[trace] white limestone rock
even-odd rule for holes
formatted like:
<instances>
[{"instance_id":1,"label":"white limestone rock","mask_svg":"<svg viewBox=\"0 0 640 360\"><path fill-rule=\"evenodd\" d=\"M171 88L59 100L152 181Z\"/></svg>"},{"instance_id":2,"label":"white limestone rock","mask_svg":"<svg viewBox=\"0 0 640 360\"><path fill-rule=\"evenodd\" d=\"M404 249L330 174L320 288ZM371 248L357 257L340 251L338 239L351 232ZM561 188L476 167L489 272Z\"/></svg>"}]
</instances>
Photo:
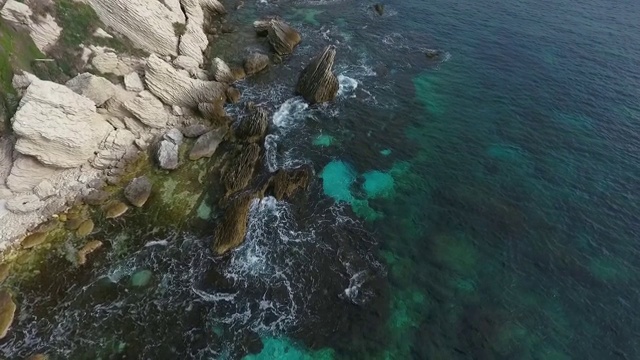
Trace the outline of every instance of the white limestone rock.
<instances>
[{"instance_id":1,"label":"white limestone rock","mask_svg":"<svg viewBox=\"0 0 640 360\"><path fill-rule=\"evenodd\" d=\"M63 170L50 167L44 165L31 156L18 155L12 166L9 174L6 180L7 187L12 191L17 193L24 192L30 192L45 179L50 179L59 174Z\"/></svg>"},{"instance_id":2,"label":"white limestone rock","mask_svg":"<svg viewBox=\"0 0 640 360\"><path fill-rule=\"evenodd\" d=\"M144 85L138 73L136 72L132 72L124 77L124 81L125 87L127 91L138 92L144 91Z\"/></svg>"},{"instance_id":3,"label":"white limestone rock","mask_svg":"<svg viewBox=\"0 0 640 360\"><path fill-rule=\"evenodd\" d=\"M181 55L180 54L173 62L174 66L178 67L177 68L186 70L189 74L193 74L198 68L199 70L200 63L195 59L189 56Z\"/></svg>"},{"instance_id":4,"label":"white limestone rock","mask_svg":"<svg viewBox=\"0 0 640 360\"><path fill-rule=\"evenodd\" d=\"M196 108L198 103L209 102L216 98L223 96L226 85L213 81L206 81L190 78L181 74L174 68L156 55L152 54L147 61L146 74L145 78L146 84L150 91L168 105L174 105Z\"/></svg>"},{"instance_id":5,"label":"white limestone rock","mask_svg":"<svg viewBox=\"0 0 640 360\"><path fill-rule=\"evenodd\" d=\"M229 66L221 59L216 57L212 62L211 68L211 72L215 80L219 82L226 83L232 83L236 80Z\"/></svg>"},{"instance_id":6,"label":"white limestone rock","mask_svg":"<svg viewBox=\"0 0 640 360\"><path fill-rule=\"evenodd\" d=\"M165 133L162 140L159 144L156 155L156 159L160 167L164 169L171 170L176 169L179 164L179 148L183 140L183 135L178 129L174 128Z\"/></svg>"},{"instance_id":7,"label":"white limestone rock","mask_svg":"<svg viewBox=\"0 0 640 360\"><path fill-rule=\"evenodd\" d=\"M151 53L177 56L178 38L175 33L174 23L185 23L180 14L182 12L175 1L143 0L87 0L104 24L131 40L135 46Z\"/></svg>"},{"instance_id":8,"label":"white limestone rock","mask_svg":"<svg viewBox=\"0 0 640 360\"><path fill-rule=\"evenodd\" d=\"M132 67L130 63L132 62L130 58L123 58L119 57L116 53L110 51L108 52L103 52L102 53L103 49L99 49L98 51L94 51L95 56L93 58L91 62L94 68L100 72L104 74L109 73L119 76L123 76L132 72L133 71ZM97 47L91 47L95 49Z\"/></svg>"},{"instance_id":9,"label":"white limestone rock","mask_svg":"<svg viewBox=\"0 0 640 360\"><path fill-rule=\"evenodd\" d=\"M30 35L38 49L44 52L56 43L61 34L62 28L56 22L54 17L49 14L44 15L34 15L28 5L14 0L8 0L0 12L1 17L12 25L28 29Z\"/></svg>"},{"instance_id":10,"label":"white limestone rock","mask_svg":"<svg viewBox=\"0 0 640 360\"><path fill-rule=\"evenodd\" d=\"M57 194L58 191L56 189L53 185L49 180L46 179L42 181L34 188L34 193L42 200L46 199Z\"/></svg>"},{"instance_id":11,"label":"white limestone rock","mask_svg":"<svg viewBox=\"0 0 640 360\"><path fill-rule=\"evenodd\" d=\"M12 85L15 90L22 96L31 83L32 82L39 79L34 75L23 70L23 73L14 75L12 79Z\"/></svg>"},{"instance_id":12,"label":"white limestone rock","mask_svg":"<svg viewBox=\"0 0 640 360\"><path fill-rule=\"evenodd\" d=\"M34 156L43 164L62 168L70 168L79 166L86 163L112 128L96 110L94 102L89 99L74 92L65 86L51 82L38 80L31 83L26 92L12 121L12 125L14 132L18 137L15 147L16 151L22 154Z\"/></svg>"},{"instance_id":13,"label":"white limestone rock","mask_svg":"<svg viewBox=\"0 0 640 360\"><path fill-rule=\"evenodd\" d=\"M130 101L124 104L125 108L138 118L141 122L150 127L159 128L166 126L168 119L168 114L161 101L148 91L144 91L139 93L137 97Z\"/></svg>"},{"instance_id":14,"label":"white limestone rock","mask_svg":"<svg viewBox=\"0 0 640 360\"><path fill-rule=\"evenodd\" d=\"M17 214L21 214L33 212L43 207L45 203L41 201L37 195L33 194L26 195L22 195L9 199L6 203L6 209L12 212Z\"/></svg>"},{"instance_id":15,"label":"white limestone rock","mask_svg":"<svg viewBox=\"0 0 640 360\"><path fill-rule=\"evenodd\" d=\"M110 39L114 37L101 28L98 28L94 33L93 35L96 37L105 38Z\"/></svg>"},{"instance_id":16,"label":"white limestone rock","mask_svg":"<svg viewBox=\"0 0 640 360\"><path fill-rule=\"evenodd\" d=\"M118 129L111 132L100 146L101 150L97 153L95 158L91 161L93 166L98 169L105 169L116 164L120 160L130 151L134 151L133 146L136 136L131 131L124 129Z\"/></svg>"},{"instance_id":17,"label":"white limestone rock","mask_svg":"<svg viewBox=\"0 0 640 360\"><path fill-rule=\"evenodd\" d=\"M96 106L100 106L115 95L115 86L108 80L102 77L96 76L90 73L82 73L68 81L65 85L76 93L84 96L94 101Z\"/></svg>"},{"instance_id":18,"label":"white limestone rock","mask_svg":"<svg viewBox=\"0 0 640 360\"><path fill-rule=\"evenodd\" d=\"M127 117L124 118L124 124L125 122L126 129L130 130L137 138L141 136L145 133L146 129L145 130L145 125L143 124L139 121L133 118Z\"/></svg>"}]
</instances>

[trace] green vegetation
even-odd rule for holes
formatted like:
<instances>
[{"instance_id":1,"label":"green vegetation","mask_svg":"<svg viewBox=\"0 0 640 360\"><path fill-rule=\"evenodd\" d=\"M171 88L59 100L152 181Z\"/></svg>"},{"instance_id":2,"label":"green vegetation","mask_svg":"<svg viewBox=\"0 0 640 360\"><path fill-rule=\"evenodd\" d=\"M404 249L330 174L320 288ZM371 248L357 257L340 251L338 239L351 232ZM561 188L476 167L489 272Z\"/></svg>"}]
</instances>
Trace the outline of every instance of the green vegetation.
<instances>
[{"instance_id":1,"label":"green vegetation","mask_svg":"<svg viewBox=\"0 0 640 360\"><path fill-rule=\"evenodd\" d=\"M185 34L186 30L186 25L178 22L174 22L173 25L175 35L179 37Z\"/></svg>"},{"instance_id":2,"label":"green vegetation","mask_svg":"<svg viewBox=\"0 0 640 360\"><path fill-rule=\"evenodd\" d=\"M18 98L11 84L14 73L19 70L24 70L31 71L30 64L33 59L44 57L33 42L28 34L17 31L0 20L0 119L5 118L5 122L0 122L0 135L8 128L8 121L16 110L18 103Z\"/></svg>"}]
</instances>

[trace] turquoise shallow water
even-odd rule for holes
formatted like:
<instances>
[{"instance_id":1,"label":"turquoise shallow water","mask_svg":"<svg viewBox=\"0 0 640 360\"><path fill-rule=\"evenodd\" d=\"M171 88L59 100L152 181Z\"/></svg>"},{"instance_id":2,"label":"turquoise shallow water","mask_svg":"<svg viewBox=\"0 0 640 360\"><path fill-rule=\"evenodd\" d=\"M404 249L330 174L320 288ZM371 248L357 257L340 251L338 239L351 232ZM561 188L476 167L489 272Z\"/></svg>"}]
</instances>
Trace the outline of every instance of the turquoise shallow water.
<instances>
[{"instance_id":1,"label":"turquoise shallow water","mask_svg":"<svg viewBox=\"0 0 640 360\"><path fill-rule=\"evenodd\" d=\"M265 168L272 169L311 163L317 175L307 196L288 204L269 199L253 205L247 243L228 259L212 259L206 250L209 238L180 233L170 238L167 248L141 248L113 262L103 261L60 301L47 300L42 286L33 291L43 297L42 303L24 305L16 336L0 343L4 356L54 348L59 358L82 358L99 348L112 355L125 353L131 358L154 357L277 359L640 359L639 237L640 216L640 4L632 1L607 2L526 1L493 3L464 0L410 1L386 3L384 16L378 17L366 3L304 1L250 4L233 19L248 31L256 15L277 13L302 30L304 41L294 56L265 75L240 84L245 98L265 105L275 113L266 142ZM341 75L341 94L332 104L306 108L292 93L296 73L309 57L330 42L338 47L336 72ZM64 333L83 334L94 341L75 344L60 339ZM429 60L422 53L431 47L444 50L440 61ZM106 230L106 238L119 239L120 227ZM139 243L158 240L153 233L142 233ZM57 279L56 290L70 285ZM114 283L96 281L107 274Z\"/></svg>"}]
</instances>

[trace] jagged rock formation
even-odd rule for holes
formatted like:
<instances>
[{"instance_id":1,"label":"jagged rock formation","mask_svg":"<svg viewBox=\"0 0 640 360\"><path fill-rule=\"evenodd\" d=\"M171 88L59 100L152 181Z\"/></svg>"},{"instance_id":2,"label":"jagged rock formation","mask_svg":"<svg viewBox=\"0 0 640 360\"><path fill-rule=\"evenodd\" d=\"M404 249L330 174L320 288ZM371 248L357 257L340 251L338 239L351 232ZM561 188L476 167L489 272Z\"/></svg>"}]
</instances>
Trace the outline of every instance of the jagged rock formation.
<instances>
[{"instance_id":1,"label":"jagged rock formation","mask_svg":"<svg viewBox=\"0 0 640 360\"><path fill-rule=\"evenodd\" d=\"M18 138L14 149L22 154L34 156L44 164L62 168L70 168L80 166L88 161L112 128L101 115L97 114L94 102L87 98L77 94L67 87L52 82L36 80L32 82L29 86L12 121L12 127Z\"/></svg>"},{"instance_id":2,"label":"jagged rock formation","mask_svg":"<svg viewBox=\"0 0 640 360\"><path fill-rule=\"evenodd\" d=\"M260 34L266 34L269 42L278 55L287 55L292 53L295 48L301 41L301 37L298 31L279 19L275 18L274 19L262 20L254 22L254 29Z\"/></svg>"},{"instance_id":3,"label":"jagged rock formation","mask_svg":"<svg viewBox=\"0 0 640 360\"><path fill-rule=\"evenodd\" d=\"M249 183L251 179L257 162L260 156L261 148L256 144L252 143L242 149L236 157L232 159L222 173L221 180L227 191L228 195L245 188Z\"/></svg>"},{"instance_id":4,"label":"jagged rock formation","mask_svg":"<svg viewBox=\"0 0 640 360\"><path fill-rule=\"evenodd\" d=\"M211 75L215 81L231 84L236 80L231 70L227 64L221 59L217 57L213 59L210 70Z\"/></svg>"},{"instance_id":5,"label":"jagged rock formation","mask_svg":"<svg viewBox=\"0 0 640 360\"><path fill-rule=\"evenodd\" d=\"M257 142L264 137L268 126L268 114L266 110L258 107L255 107L250 110L250 114L239 123L235 130L235 134L238 139L251 143Z\"/></svg>"},{"instance_id":6,"label":"jagged rock formation","mask_svg":"<svg viewBox=\"0 0 640 360\"><path fill-rule=\"evenodd\" d=\"M124 194L127 200L134 206L138 207L142 207L146 202L151 194L152 186L151 182L146 176L142 176L133 179L127 186L124 191Z\"/></svg>"},{"instance_id":7,"label":"jagged rock formation","mask_svg":"<svg viewBox=\"0 0 640 360\"><path fill-rule=\"evenodd\" d=\"M265 188L265 193L271 192L276 199L280 200L288 198L294 195L297 191L307 189L312 176L312 169L308 166L302 166L294 169L281 169L277 171L275 175L271 177Z\"/></svg>"},{"instance_id":8,"label":"jagged rock formation","mask_svg":"<svg viewBox=\"0 0 640 360\"><path fill-rule=\"evenodd\" d=\"M226 12L223 5L216 0L181 0L182 6L186 14L187 21L185 31L180 39L179 50L180 54L188 56L196 60L199 66L204 63L203 52L206 48L208 44L207 37L203 30L204 20L204 11L214 11L224 15Z\"/></svg>"},{"instance_id":9,"label":"jagged rock formation","mask_svg":"<svg viewBox=\"0 0 640 360\"><path fill-rule=\"evenodd\" d=\"M115 30L131 40L135 46L151 53L176 56L178 48L178 37L175 32L174 23L185 24L184 15L175 1L141 0L87 0L105 25Z\"/></svg>"},{"instance_id":10,"label":"jagged rock formation","mask_svg":"<svg viewBox=\"0 0 640 360\"><path fill-rule=\"evenodd\" d=\"M222 142L226 133L226 129L222 128L210 131L200 136L196 141L189 155L189 160L197 160L204 157L211 157L215 152L220 143Z\"/></svg>"},{"instance_id":11,"label":"jagged rock formation","mask_svg":"<svg viewBox=\"0 0 640 360\"><path fill-rule=\"evenodd\" d=\"M248 55L244 62L244 69L247 76L255 74L265 69L269 64L269 58L267 55L255 52Z\"/></svg>"},{"instance_id":12,"label":"jagged rock formation","mask_svg":"<svg viewBox=\"0 0 640 360\"><path fill-rule=\"evenodd\" d=\"M254 197L252 194L243 194L230 203L225 210L222 222L217 226L214 239L213 248L214 253L218 255L223 255L241 245L244 240L247 228L247 224L250 207Z\"/></svg>"},{"instance_id":13,"label":"jagged rock formation","mask_svg":"<svg viewBox=\"0 0 640 360\"><path fill-rule=\"evenodd\" d=\"M226 85L213 81L205 81L196 79L192 79L179 73L176 69L155 55L151 55L147 61L146 74L145 81L150 91L168 105L175 105L195 108L201 103L209 102L224 95Z\"/></svg>"},{"instance_id":14,"label":"jagged rock formation","mask_svg":"<svg viewBox=\"0 0 640 360\"><path fill-rule=\"evenodd\" d=\"M28 29L30 35L37 47L43 52L49 49L59 38L62 28L56 23L54 18L50 14L42 15L37 15L32 12L28 5L14 0L8 0L3 7L0 0L0 8L1 6L0 16L5 20L14 26L21 27Z\"/></svg>"},{"instance_id":15,"label":"jagged rock formation","mask_svg":"<svg viewBox=\"0 0 640 360\"><path fill-rule=\"evenodd\" d=\"M156 128L163 128L167 123L169 114L165 109L161 101L148 91L141 91L136 98L124 104L124 107L139 119L145 125Z\"/></svg>"},{"instance_id":16,"label":"jagged rock formation","mask_svg":"<svg viewBox=\"0 0 640 360\"><path fill-rule=\"evenodd\" d=\"M338 80L332 71L336 53L335 46L331 45L325 48L320 54L313 58L311 62L301 73L296 87L296 92L300 94L309 102L313 104L325 102L333 100L337 94L339 86Z\"/></svg>"},{"instance_id":17,"label":"jagged rock formation","mask_svg":"<svg viewBox=\"0 0 640 360\"><path fill-rule=\"evenodd\" d=\"M100 106L115 95L115 86L107 79L88 73L82 73L68 81L65 85L76 93L84 96L94 101L96 106Z\"/></svg>"}]
</instances>

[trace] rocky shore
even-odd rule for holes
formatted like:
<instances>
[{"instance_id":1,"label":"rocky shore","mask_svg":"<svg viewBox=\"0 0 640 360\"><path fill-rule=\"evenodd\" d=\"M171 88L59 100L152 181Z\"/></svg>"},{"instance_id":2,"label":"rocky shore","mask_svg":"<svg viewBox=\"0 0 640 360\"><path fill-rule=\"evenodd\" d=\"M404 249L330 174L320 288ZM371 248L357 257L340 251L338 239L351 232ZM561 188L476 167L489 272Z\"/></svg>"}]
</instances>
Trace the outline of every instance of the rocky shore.
<instances>
[{"instance_id":1,"label":"rocky shore","mask_svg":"<svg viewBox=\"0 0 640 360\"><path fill-rule=\"evenodd\" d=\"M86 41L72 46L67 43L68 31L59 19L58 6L70 0L28 1L0 0L1 23L20 33L27 33L45 58L35 59L38 71L60 53L76 55L74 77L51 70L34 72L13 62L10 88L0 91L4 99L19 98L13 111L0 112L6 125L0 136L0 251L7 260L12 253L35 248L46 242L52 230L62 227L81 239L92 233L95 225L86 207L98 207L105 220L120 217L130 209L144 207L155 184L143 174L133 179L127 174L130 164L149 158L153 165L169 172L182 167L180 156L188 139L194 139L188 154L189 161L213 157L222 143L229 143L219 175L226 193L219 203L225 212L216 229L212 229L214 254L223 255L243 243L247 226L248 210L252 200L269 194L279 199L287 198L308 187L313 171L307 167L268 174L257 181L256 173L263 154L263 144L271 116L263 107L245 103L245 114L236 119L226 113L224 104L241 102L241 92L233 86L234 82L268 69L272 59L292 54L302 39L299 32L277 17L257 20L253 25L257 35L265 37L273 53L251 52L242 63L232 67L219 57L209 60L205 54L210 38L205 30L220 23L227 11L218 0L82 0L77 3L98 19L101 26L93 31L90 39L121 39L131 46L130 52ZM330 101L337 95L338 84L332 69L336 49L330 46L321 51L301 74L295 91L311 103ZM3 290L0 308L0 338L7 333L16 307L10 293ZM75 266L84 266L89 255L102 247L101 240L87 240L73 252ZM7 277L11 265L8 259L0 270L1 282Z\"/></svg>"}]
</instances>

